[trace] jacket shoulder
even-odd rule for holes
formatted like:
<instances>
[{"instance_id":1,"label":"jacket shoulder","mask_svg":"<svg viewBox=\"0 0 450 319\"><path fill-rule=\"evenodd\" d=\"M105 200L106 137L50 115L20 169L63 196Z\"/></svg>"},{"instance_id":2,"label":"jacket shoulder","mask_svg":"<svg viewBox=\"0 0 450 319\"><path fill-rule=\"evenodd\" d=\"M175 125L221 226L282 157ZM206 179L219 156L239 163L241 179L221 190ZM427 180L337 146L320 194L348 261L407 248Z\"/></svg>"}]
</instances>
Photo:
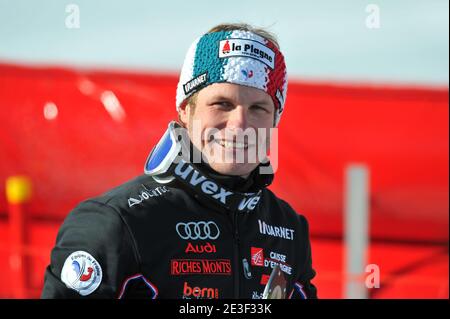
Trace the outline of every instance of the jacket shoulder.
<instances>
[{"instance_id":1,"label":"jacket shoulder","mask_svg":"<svg viewBox=\"0 0 450 319\"><path fill-rule=\"evenodd\" d=\"M308 223L307 219L303 214L299 213L285 200L279 197L270 190L266 189L267 196L272 203L271 205L276 205L278 209L282 212L284 218L290 220L288 221L293 221L299 225L302 230L308 231Z\"/></svg>"},{"instance_id":2,"label":"jacket shoulder","mask_svg":"<svg viewBox=\"0 0 450 319\"><path fill-rule=\"evenodd\" d=\"M59 229L56 242L51 254L51 262L46 271L44 287L41 298L69 298L86 297L109 298L117 296L120 281L130 272L139 272L140 258L134 238L120 211L116 207L109 205L109 194L96 198L92 198L79 203L68 215ZM84 286L80 283L69 278L72 274L70 266L71 261L78 264L92 263L92 278L90 286Z\"/></svg>"},{"instance_id":3,"label":"jacket shoulder","mask_svg":"<svg viewBox=\"0 0 450 319\"><path fill-rule=\"evenodd\" d=\"M109 206L119 211L127 210L134 206L136 206L145 202L147 204L153 202L150 200L154 197L157 197L169 191L168 187L155 181L151 176L144 175L140 175L106 192L99 196L91 198L87 201L96 202L100 204Z\"/></svg>"},{"instance_id":4,"label":"jacket shoulder","mask_svg":"<svg viewBox=\"0 0 450 319\"><path fill-rule=\"evenodd\" d=\"M273 192L269 189L265 188L265 194L270 202L271 202L271 205L275 205L282 210L284 214L291 216L295 216L299 215L293 207L285 200L279 197Z\"/></svg>"}]
</instances>

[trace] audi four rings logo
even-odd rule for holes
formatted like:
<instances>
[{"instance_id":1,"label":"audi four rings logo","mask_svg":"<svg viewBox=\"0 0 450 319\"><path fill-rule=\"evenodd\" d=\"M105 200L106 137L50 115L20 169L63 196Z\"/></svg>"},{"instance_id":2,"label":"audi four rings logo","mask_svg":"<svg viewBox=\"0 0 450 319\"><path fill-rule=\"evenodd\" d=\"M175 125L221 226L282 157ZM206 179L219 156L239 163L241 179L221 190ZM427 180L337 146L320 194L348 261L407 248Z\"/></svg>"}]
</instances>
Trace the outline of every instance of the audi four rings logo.
<instances>
[{"instance_id":1,"label":"audi four rings logo","mask_svg":"<svg viewBox=\"0 0 450 319\"><path fill-rule=\"evenodd\" d=\"M176 230L181 239L188 240L214 240L218 238L220 234L220 231L218 227L215 222L209 221L205 222L206 221L194 222L183 223L181 222L176 225Z\"/></svg>"}]
</instances>

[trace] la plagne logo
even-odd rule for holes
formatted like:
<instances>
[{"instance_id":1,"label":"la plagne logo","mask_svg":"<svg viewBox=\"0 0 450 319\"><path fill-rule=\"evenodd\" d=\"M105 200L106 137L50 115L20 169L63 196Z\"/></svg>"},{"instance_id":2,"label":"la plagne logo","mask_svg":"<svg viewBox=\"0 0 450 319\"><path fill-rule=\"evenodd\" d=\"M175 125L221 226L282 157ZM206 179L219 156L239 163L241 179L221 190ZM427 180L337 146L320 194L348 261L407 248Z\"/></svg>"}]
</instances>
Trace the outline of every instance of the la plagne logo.
<instances>
[{"instance_id":1,"label":"la plagne logo","mask_svg":"<svg viewBox=\"0 0 450 319\"><path fill-rule=\"evenodd\" d=\"M245 39L228 39L220 41L219 46L219 58L225 58L241 56L244 57L249 57L260 61L268 66L272 69L274 69L275 56L275 52L263 44L259 42L253 40Z\"/></svg>"}]
</instances>

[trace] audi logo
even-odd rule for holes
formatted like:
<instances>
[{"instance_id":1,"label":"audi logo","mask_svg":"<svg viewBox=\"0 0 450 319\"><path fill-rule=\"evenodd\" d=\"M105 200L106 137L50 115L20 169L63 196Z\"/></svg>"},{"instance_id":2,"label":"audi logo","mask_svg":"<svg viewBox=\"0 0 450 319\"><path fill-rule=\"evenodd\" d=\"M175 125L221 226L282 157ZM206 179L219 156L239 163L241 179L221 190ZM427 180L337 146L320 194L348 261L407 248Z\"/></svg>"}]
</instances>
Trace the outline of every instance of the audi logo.
<instances>
[{"instance_id":1,"label":"audi logo","mask_svg":"<svg viewBox=\"0 0 450 319\"><path fill-rule=\"evenodd\" d=\"M183 223L181 222L176 225L176 230L181 239L188 240L214 240L218 238L220 234L220 231L218 227L215 222L210 221L208 222L202 221L198 222L193 222Z\"/></svg>"}]
</instances>

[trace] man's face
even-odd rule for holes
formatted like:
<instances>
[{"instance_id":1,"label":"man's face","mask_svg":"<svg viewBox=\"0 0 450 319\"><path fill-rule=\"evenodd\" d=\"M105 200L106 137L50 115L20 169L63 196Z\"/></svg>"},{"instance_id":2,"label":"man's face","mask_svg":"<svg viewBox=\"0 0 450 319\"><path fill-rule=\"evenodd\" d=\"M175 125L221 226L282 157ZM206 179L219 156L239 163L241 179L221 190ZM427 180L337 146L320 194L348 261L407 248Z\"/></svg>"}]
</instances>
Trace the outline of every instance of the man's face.
<instances>
[{"instance_id":1,"label":"man's face","mask_svg":"<svg viewBox=\"0 0 450 319\"><path fill-rule=\"evenodd\" d=\"M269 130L273 127L275 107L271 98L266 92L255 88L229 83L214 83L199 91L196 101L194 106L188 105L180 111L180 118L187 127L189 135L195 147L202 151L203 155L214 170L222 174L246 177L263 159L262 153L267 154L270 139Z\"/></svg>"}]
</instances>

